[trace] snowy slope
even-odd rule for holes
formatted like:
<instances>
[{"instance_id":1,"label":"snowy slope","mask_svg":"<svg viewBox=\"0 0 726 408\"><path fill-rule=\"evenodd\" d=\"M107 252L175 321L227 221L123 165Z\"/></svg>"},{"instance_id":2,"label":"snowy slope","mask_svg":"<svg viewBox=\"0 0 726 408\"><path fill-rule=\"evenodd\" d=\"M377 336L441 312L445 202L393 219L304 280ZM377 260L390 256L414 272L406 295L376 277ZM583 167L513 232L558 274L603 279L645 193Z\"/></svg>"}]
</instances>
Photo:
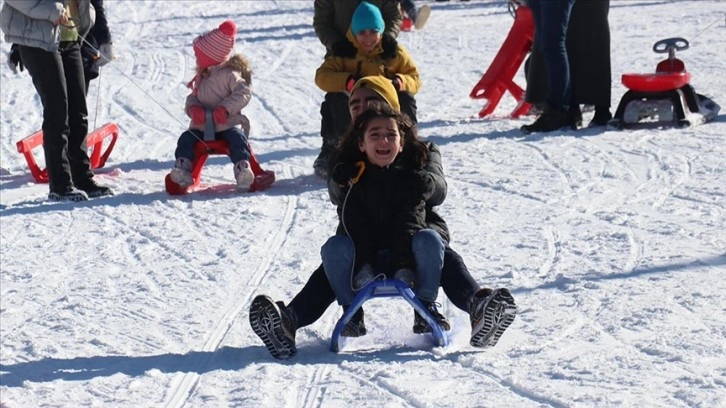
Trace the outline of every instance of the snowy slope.
<instances>
[{"instance_id":1,"label":"snowy slope","mask_svg":"<svg viewBox=\"0 0 726 408\"><path fill-rule=\"evenodd\" d=\"M299 356L284 362L273 360L249 326L247 310L253 296L263 293L288 302L320 262L319 248L333 231L337 220L323 183L311 173L319 147L319 104L323 96L312 80L324 52L311 27L313 1L250 1L106 0L118 58L89 89L90 123L117 122L121 139L97 179L115 189L117 196L76 204L46 202L47 186L34 183L14 143L41 127L40 104L28 74L14 75L0 56L0 165L0 402L9 408L41 406L188 407L500 407L634 406L705 407L726 406L726 158L724 115L698 128L624 131L586 130L523 136L517 128L533 119L507 119L515 102L506 95L493 118L476 118L483 102L469 99L469 92L492 60L512 23L503 0L432 3L433 12L425 30L399 36L419 66L424 86L418 97L421 133L441 146L450 194L440 210L452 230L452 246L460 252L481 285L510 287L520 308L520 315L493 350L468 347L469 320L441 294L439 299L453 326L451 347L432 350L426 337L412 334L413 313L403 301L376 299L366 305L368 336L350 342L340 355L328 352L328 341L341 309L332 306L318 322L297 332ZM253 147L264 166L275 171L278 181L266 192L243 195L232 192L232 168L226 157L211 157L203 172L204 191L180 198L166 195L162 180L171 167L176 140L187 121L182 109L194 63L190 42L195 36L216 26L227 17L239 25L238 48L254 62L253 99L246 111L252 122ZM662 56L650 51L654 41L679 35L691 41L691 49L680 53L698 90L725 106L726 4L721 1L611 1L613 110L625 90L618 79L623 72L651 72Z\"/></svg>"}]
</instances>

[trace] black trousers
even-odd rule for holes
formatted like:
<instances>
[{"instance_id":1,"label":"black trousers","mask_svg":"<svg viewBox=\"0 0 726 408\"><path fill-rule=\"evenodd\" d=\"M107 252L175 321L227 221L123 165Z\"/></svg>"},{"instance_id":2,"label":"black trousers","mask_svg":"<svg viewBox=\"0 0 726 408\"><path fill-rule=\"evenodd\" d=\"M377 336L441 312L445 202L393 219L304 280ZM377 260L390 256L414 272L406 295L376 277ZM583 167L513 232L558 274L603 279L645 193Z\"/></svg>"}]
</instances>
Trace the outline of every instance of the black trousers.
<instances>
[{"instance_id":1,"label":"black trousers","mask_svg":"<svg viewBox=\"0 0 726 408\"><path fill-rule=\"evenodd\" d=\"M298 328L307 326L318 320L335 300L335 295L329 283L321 264L313 273L303 288L293 299L288 306L294 310L298 319ZM445 249L441 281L441 286L449 300L458 308L467 313L469 312L469 301L472 295L481 289L470 274L461 256L447 245Z\"/></svg>"},{"instance_id":2,"label":"black trousers","mask_svg":"<svg viewBox=\"0 0 726 408\"><path fill-rule=\"evenodd\" d=\"M70 185L87 183L93 176L86 145L86 138L88 131L88 112L86 103L85 82L80 46L77 42L61 42L59 50L55 52L49 52L39 48L23 46L19 47L21 58L32 79L43 106L43 118L42 129L44 134L43 145L49 180L50 191L61 191Z\"/></svg>"},{"instance_id":3,"label":"black trousers","mask_svg":"<svg viewBox=\"0 0 726 408\"><path fill-rule=\"evenodd\" d=\"M399 101L401 112L409 116L409 118L414 122L412 123L417 124L417 106L416 101L412 93L402 91L397 92Z\"/></svg>"},{"instance_id":4,"label":"black trousers","mask_svg":"<svg viewBox=\"0 0 726 408\"><path fill-rule=\"evenodd\" d=\"M326 93L324 102L321 105L321 135L323 139L323 143L333 147L337 147L338 142L348 129L351 123L351 118L348 105L349 99L349 94L345 92L332 92Z\"/></svg>"}]
</instances>

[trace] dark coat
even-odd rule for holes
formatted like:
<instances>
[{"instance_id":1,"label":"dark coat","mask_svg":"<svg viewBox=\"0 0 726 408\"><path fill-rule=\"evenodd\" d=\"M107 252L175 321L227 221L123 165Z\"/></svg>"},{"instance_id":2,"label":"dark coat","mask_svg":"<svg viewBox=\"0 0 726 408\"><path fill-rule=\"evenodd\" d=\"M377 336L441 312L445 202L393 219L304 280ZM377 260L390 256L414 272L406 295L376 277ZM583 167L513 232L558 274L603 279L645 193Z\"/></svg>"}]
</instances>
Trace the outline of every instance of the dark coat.
<instances>
[{"instance_id":1,"label":"dark coat","mask_svg":"<svg viewBox=\"0 0 726 408\"><path fill-rule=\"evenodd\" d=\"M365 161L365 170L357 183L344 190L346 196L342 204L338 206L339 224L337 234L349 235L353 241L356 251L356 270L366 263L373 264L379 250L390 250L391 258L391 266L393 270L404 268L415 269L416 266L412 250L412 237L418 231L427 227L426 220L425 198L422 194L420 187L412 186L411 179L413 172L409 167L403 165L398 160L388 167L380 167Z\"/></svg>"},{"instance_id":2,"label":"dark coat","mask_svg":"<svg viewBox=\"0 0 726 408\"><path fill-rule=\"evenodd\" d=\"M576 104L611 106L611 84L610 35L608 19L609 6L610 0L576 0L572 9L568 28L566 44L569 58L572 90L572 102ZM527 72L526 102L536 104L545 103L547 92L546 66L535 38L532 52L530 56Z\"/></svg>"},{"instance_id":3,"label":"dark coat","mask_svg":"<svg viewBox=\"0 0 726 408\"><path fill-rule=\"evenodd\" d=\"M328 50L327 54L330 54L333 44L342 39L346 39L346 34L350 26L353 14L355 10L361 2L360 0L314 0L314 10L313 25L315 33L321 42ZM391 0L368 0L368 2L374 4L380 9L385 25L384 33L389 34L395 37L399 34L402 19L397 1Z\"/></svg>"},{"instance_id":4,"label":"dark coat","mask_svg":"<svg viewBox=\"0 0 726 408\"><path fill-rule=\"evenodd\" d=\"M437 213L432 208L442 204L446 198L447 194L447 184L444 176L442 159L438 147L432 142L425 142L428 148L427 159L424 169L432 179L434 187L433 192L425 201L425 215L426 227L437 231L446 244L450 241L450 234L445 220ZM328 180L328 191L331 202L337 206L341 204L344 197L343 189L336 183L332 180Z\"/></svg>"},{"instance_id":5,"label":"dark coat","mask_svg":"<svg viewBox=\"0 0 726 408\"><path fill-rule=\"evenodd\" d=\"M96 11L96 18L95 23L88 33L85 38L86 42L81 43L81 51L84 68L84 75L87 82L98 77L100 68L99 57L96 51L102 44L111 43L112 40L103 4L103 0L90 0Z\"/></svg>"}]
</instances>

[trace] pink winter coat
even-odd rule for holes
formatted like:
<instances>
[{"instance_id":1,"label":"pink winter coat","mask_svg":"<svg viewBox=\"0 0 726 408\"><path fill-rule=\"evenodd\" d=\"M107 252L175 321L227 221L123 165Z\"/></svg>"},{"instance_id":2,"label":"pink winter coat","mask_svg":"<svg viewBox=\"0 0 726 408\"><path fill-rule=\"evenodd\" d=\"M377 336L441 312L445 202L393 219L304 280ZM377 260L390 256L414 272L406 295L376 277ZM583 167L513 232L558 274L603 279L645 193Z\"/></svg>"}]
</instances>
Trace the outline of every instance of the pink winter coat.
<instances>
[{"instance_id":1,"label":"pink winter coat","mask_svg":"<svg viewBox=\"0 0 726 408\"><path fill-rule=\"evenodd\" d=\"M224 107L229 114L227 125L215 125L215 132L223 131L235 126L241 126L248 138L250 134L250 124L248 118L240 112L249 102L251 98L250 72L247 66L243 71L233 64L210 67L198 77L193 92L186 98L185 111L189 116L189 107L193 105L201 105L207 110L213 110L218 106ZM199 125L190 123L190 129L197 129L204 132L204 124Z\"/></svg>"}]
</instances>

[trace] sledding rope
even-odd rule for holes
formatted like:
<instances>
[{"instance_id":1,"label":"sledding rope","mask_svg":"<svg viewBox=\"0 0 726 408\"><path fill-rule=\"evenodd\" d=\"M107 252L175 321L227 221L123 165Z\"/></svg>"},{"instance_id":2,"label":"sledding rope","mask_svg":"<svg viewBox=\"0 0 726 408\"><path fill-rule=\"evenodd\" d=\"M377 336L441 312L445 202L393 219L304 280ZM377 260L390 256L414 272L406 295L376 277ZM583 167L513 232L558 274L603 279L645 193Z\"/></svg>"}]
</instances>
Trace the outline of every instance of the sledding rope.
<instances>
[{"instance_id":1,"label":"sledding rope","mask_svg":"<svg viewBox=\"0 0 726 408\"><path fill-rule=\"evenodd\" d=\"M716 19L702 30L696 34L696 35L691 38L691 41L699 36L708 30L715 24L721 20L721 17L720 17Z\"/></svg>"},{"instance_id":2,"label":"sledding rope","mask_svg":"<svg viewBox=\"0 0 726 408\"><path fill-rule=\"evenodd\" d=\"M179 123L182 127L186 127L188 125L180 121L176 116L175 116L163 105L159 102L147 92L139 85L128 75L119 68L112 64L110 65L120 73L139 90L151 100L171 117ZM107 62L112 62L96 48L91 44L87 41L85 37L81 37L83 43L87 45L102 58ZM193 132L192 133L195 138L200 142L205 145L208 152L213 150L209 146L203 139L199 137ZM100 79L100 73L99 75L99 81ZM99 86L100 89L100 83Z\"/></svg>"},{"instance_id":3,"label":"sledding rope","mask_svg":"<svg viewBox=\"0 0 726 408\"><path fill-rule=\"evenodd\" d=\"M102 67L99 67L99 72L97 84L97 89L96 102L94 118L93 123L93 129L96 129L96 126L99 108L100 92L101 87L102 71Z\"/></svg>"}]
</instances>

